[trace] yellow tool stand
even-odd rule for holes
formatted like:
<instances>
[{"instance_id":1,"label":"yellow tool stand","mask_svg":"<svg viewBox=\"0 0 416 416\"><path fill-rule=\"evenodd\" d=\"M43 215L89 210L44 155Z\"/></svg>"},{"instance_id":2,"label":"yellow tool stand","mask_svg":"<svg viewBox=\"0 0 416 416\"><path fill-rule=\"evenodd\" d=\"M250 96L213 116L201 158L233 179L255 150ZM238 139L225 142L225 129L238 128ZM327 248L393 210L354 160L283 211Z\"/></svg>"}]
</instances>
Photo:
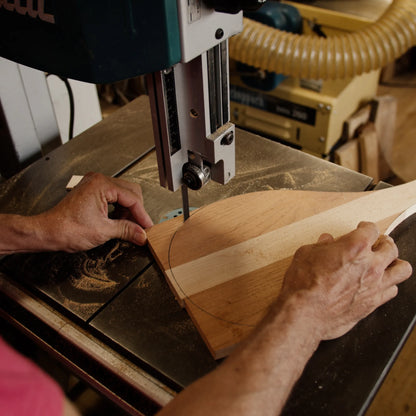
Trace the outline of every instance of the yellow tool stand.
<instances>
[{"instance_id":1,"label":"yellow tool stand","mask_svg":"<svg viewBox=\"0 0 416 416\"><path fill-rule=\"evenodd\" d=\"M291 144L309 153L326 158L341 137L343 124L356 110L374 98L377 92L380 70L375 71L348 79L336 80L307 80L288 77L272 91L262 91L246 86L237 71L231 70L231 119L239 126ZM317 24L326 35L331 36L361 29L378 18L380 13L373 13L373 17L342 12L295 2L284 2L298 8L303 20L303 33L312 34L311 23ZM384 4L384 10L389 4ZM231 68L235 68L232 61Z\"/></svg>"}]
</instances>

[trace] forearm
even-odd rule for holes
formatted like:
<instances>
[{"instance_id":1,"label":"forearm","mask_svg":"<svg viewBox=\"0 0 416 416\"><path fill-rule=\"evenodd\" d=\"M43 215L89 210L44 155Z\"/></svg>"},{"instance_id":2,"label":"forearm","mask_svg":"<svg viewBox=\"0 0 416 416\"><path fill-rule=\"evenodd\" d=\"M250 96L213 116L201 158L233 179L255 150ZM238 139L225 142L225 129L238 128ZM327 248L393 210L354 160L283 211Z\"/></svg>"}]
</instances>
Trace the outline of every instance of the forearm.
<instances>
[{"instance_id":1,"label":"forearm","mask_svg":"<svg viewBox=\"0 0 416 416\"><path fill-rule=\"evenodd\" d=\"M290 393L293 386L301 374L305 365L319 344L319 336L313 330L314 326L308 321L308 317L297 309L296 301L291 301L274 305L275 310L267 317L249 339L236 351L216 370L195 383L183 392L161 412L161 416L190 414L195 415L209 415L214 414L219 416L248 415L278 415L282 409Z\"/></svg>"},{"instance_id":2,"label":"forearm","mask_svg":"<svg viewBox=\"0 0 416 416\"><path fill-rule=\"evenodd\" d=\"M7 254L19 252L31 252L51 250L53 249L54 245L46 230L42 216L26 216L7 214L0 214L0 231L1 235L0 244L0 254Z\"/></svg>"}]
</instances>

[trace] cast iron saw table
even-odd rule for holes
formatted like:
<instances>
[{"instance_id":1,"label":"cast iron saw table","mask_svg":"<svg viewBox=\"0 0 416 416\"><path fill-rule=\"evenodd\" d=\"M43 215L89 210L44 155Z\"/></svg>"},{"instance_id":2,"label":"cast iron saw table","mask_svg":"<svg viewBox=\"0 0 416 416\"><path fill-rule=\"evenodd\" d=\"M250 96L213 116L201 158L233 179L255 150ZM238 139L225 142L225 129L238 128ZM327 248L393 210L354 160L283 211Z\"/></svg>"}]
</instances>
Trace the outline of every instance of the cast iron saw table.
<instances>
[{"instance_id":1,"label":"cast iron saw table","mask_svg":"<svg viewBox=\"0 0 416 416\"><path fill-rule=\"evenodd\" d=\"M0 265L0 315L39 344L77 375L132 414L153 414L186 386L219 365L210 355L186 312L179 307L147 247L137 247L125 242L115 240L87 252L73 254L61 253L16 254L2 258ZM55 205L66 193L65 186L72 175L95 171L141 183L146 208L155 223L174 210L181 208L181 194L168 192L159 185L150 114L147 97L140 97L4 183L0 189L0 212L29 215L41 212ZM416 290L412 281L389 306L374 314L341 339L322 344L309 363L288 402L283 414L310 415L350 415L363 414L409 333L414 321L415 307L409 305ZM237 130L236 152L237 174L227 187L210 182L203 190L190 193L190 205L196 207L233 195L262 190L283 188L328 191L365 191L371 184L371 178L241 130Z\"/></svg>"}]
</instances>

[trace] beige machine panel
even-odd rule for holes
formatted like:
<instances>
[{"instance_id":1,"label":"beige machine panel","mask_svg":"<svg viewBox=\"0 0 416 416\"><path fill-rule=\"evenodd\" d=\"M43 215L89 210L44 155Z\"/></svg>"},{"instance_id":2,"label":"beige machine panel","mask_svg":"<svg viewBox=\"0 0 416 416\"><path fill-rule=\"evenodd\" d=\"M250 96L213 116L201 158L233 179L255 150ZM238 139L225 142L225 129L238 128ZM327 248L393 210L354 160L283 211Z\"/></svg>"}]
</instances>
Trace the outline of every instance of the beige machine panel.
<instances>
[{"instance_id":1,"label":"beige machine panel","mask_svg":"<svg viewBox=\"0 0 416 416\"><path fill-rule=\"evenodd\" d=\"M238 77L231 77L231 118L238 125L290 143L314 154L326 156L341 137L343 122L350 116L362 105L374 98L378 87L379 70L353 78L349 80L329 81L322 83L321 91L314 91L302 86L303 82L299 79L289 78L284 81L274 90L270 92L259 91L244 85Z\"/></svg>"},{"instance_id":2,"label":"beige machine panel","mask_svg":"<svg viewBox=\"0 0 416 416\"><path fill-rule=\"evenodd\" d=\"M231 68L231 119L236 125L288 143L316 155L327 157L341 137L343 124L352 114L375 97L377 93L380 71L378 70L350 79L328 81L287 78L272 91L263 91L249 87L244 84L232 63ZM313 6L297 2L283 1L298 9L303 19L303 30L305 34L311 34L311 22L318 24L324 33L331 36L361 29L378 19L391 2L391 0L380 1L375 9L370 0L358 2L348 1L315 1ZM362 11L364 13L351 13L351 8ZM327 7L327 3L331 3L331 8ZM342 8L338 11L337 4ZM315 3L325 3L318 6Z\"/></svg>"}]
</instances>

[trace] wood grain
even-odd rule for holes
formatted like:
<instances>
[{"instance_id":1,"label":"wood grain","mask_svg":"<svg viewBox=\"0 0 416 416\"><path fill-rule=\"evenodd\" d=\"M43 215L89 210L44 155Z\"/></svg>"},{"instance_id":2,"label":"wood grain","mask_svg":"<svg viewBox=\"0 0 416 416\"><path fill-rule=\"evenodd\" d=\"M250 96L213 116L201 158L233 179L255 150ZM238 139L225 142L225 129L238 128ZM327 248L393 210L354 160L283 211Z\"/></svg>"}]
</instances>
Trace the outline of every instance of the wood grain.
<instances>
[{"instance_id":1,"label":"wood grain","mask_svg":"<svg viewBox=\"0 0 416 416\"><path fill-rule=\"evenodd\" d=\"M334 151L335 163L346 168L359 172L360 172L360 157L358 139L352 139L345 143Z\"/></svg>"},{"instance_id":2,"label":"wood grain","mask_svg":"<svg viewBox=\"0 0 416 416\"><path fill-rule=\"evenodd\" d=\"M392 169L397 176L403 181L408 182L416 179L416 166L414 158L415 152L416 122L416 114L415 95L416 71L413 65L412 71L399 77L393 81L393 86L380 86L378 91L379 95L391 95L395 97L397 101L397 111L394 134L394 138L391 153L386 155Z\"/></svg>"},{"instance_id":3,"label":"wood grain","mask_svg":"<svg viewBox=\"0 0 416 416\"><path fill-rule=\"evenodd\" d=\"M343 127L342 139L346 141L351 140L356 137L357 130L368 122L370 118L371 112L371 104L368 104L358 110L344 122Z\"/></svg>"},{"instance_id":4,"label":"wood grain","mask_svg":"<svg viewBox=\"0 0 416 416\"><path fill-rule=\"evenodd\" d=\"M215 358L223 357L248 334L264 315L270 305L279 293L285 272L296 249L305 244L314 243L323 232L328 232L337 237L354 230L360 221L375 221L383 233L394 218L410 206L416 203L416 181L410 183L374 192L340 193L284 190L259 192L237 196L207 206L193 212L190 218L184 223L179 218L154 226L148 233L149 245L164 273L177 299L187 310Z\"/></svg>"},{"instance_id":5,"label":"wood grain","mask_svg":"<svg viewBox=\"0 0 416 416\"><path fill-rule=\"evenodd\" d=\"M373 101L373 108L372 121L375 126L377 138L379 146L379 159L378 163L379 171L379 176L381 180L385 180L391 177L393 173L391 169L392 163L392 151L394 140L396 126L397 104L397 99L390 95L385 95L383 96L375 97Z\"/></svg>"},{"instance_id":6,"label":"wood grain","mask_svg":"<svg viewBox=\"0 0 416 416\"><path fill-rule=\"evenodd\" d=\"M358 137L360 152L360 158L361 172L373 178L373 179L376 184L379 180L379 145L376 131L375 127L373 123L367 123L361 130Z\"/></svg>"}]
</instances>

